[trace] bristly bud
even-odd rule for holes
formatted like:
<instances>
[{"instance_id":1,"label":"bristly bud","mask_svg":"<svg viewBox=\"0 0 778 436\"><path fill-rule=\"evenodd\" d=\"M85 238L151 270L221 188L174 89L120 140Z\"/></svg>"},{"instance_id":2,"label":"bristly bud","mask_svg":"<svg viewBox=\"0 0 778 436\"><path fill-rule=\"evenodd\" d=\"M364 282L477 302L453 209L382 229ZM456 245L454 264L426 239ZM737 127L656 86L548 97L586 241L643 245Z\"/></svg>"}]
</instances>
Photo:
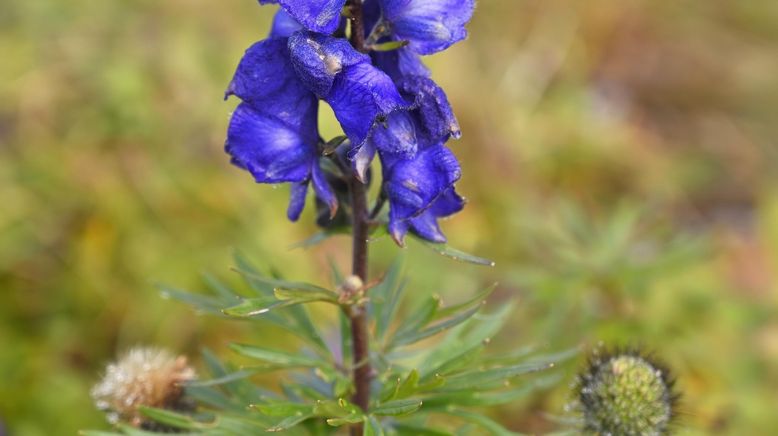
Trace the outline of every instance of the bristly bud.
<instances>
[{"instance_id":1,"label":"bristly bud","mask_svg":"<svg viewBox=\"0 0 778 436\"><path fill-rule=\"evenodd\" d=\"M150 428L150 423L145 422L139 410L141 406L179 410L184 409L182 383L195 378L195 371L188 365L186 356L176 357L166 350L154 348L133 348L128 351L117 361L108 365L103 379L92 389L91 394L97 407L106 412L108 421L112 423L126 422L136 427Z\"/></svg>"},{"instance_id":2,"label":"bristly bud","mask_svg":"<svg viewBox=\"0 0 778 436\"><path fill-rule=\"evenodd\" d=\"M674 381L666 368L635 350L618 351L607 354L596 349L590 357L586 368L579 376L576 383L575 392L578 407L583 416L583 429L586 434L601 435L661 435L666 434L675 415L678 396L673 390Z\"/></svg>"}]
</instances>

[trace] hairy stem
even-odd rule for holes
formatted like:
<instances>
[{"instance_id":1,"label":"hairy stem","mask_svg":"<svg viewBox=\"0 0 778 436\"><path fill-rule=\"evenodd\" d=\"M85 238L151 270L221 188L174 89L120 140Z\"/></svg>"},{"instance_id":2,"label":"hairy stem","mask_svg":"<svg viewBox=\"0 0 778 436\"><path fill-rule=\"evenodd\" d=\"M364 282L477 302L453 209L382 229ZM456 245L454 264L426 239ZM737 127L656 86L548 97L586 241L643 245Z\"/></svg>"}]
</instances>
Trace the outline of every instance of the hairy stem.
<instances>
[{"instance_id":1,"label":"hairy stem","mask_svg":"<svg viewBox=\"0 0 778 436\"><path fill-rule=\"evenodd\" d=\"M353 373L355 392L352 401L364 411L368 411L370 395L371 367L369 359L369 343L367 314L364 305L352 306L349 314L353 346ZM368 258L369 216L366 186L353 174L349 182L353 220L353 229L352 274L361 278L363 283L367 283L368 275ZM355 49L361 52L366 52L362 5L361 0L348 0L351 14L351 42ZM351 436L357 436L363 434L363 424L355 424L350 429Z\"/></svg>"}]
</instances>

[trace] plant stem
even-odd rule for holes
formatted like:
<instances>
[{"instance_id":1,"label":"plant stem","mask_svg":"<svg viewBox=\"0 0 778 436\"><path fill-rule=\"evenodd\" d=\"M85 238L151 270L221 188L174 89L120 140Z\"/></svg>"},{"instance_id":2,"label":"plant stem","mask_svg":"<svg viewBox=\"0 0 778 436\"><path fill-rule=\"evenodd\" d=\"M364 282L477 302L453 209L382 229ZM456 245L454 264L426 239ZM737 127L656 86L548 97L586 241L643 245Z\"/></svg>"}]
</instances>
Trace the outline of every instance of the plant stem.
<instances>
[{"instance_id":1,"label":"plant stem","mask_svg":"<svg viewBox=\"0 0 778 436\"><path fill-rule=\"evenodd\" d=\"M367 413L369 407L371 370L369 355L368 321L365 305L353 306L349 312L353 347L353 374L355 393L352 399L353 403ZM366 186L357 179L356 175L352 175L350 181L350 191L352 211L353 240L352 263L352 274L359 277L363 283L367 283L368 275L368 258L369 216ZM361 52L366 52L362 4L362 0L348 0L351 18L351 43L355 49ZM352 436L359 436L364 432L362 423L351 425L350 432Z\"/></svg>"}]
</instances>

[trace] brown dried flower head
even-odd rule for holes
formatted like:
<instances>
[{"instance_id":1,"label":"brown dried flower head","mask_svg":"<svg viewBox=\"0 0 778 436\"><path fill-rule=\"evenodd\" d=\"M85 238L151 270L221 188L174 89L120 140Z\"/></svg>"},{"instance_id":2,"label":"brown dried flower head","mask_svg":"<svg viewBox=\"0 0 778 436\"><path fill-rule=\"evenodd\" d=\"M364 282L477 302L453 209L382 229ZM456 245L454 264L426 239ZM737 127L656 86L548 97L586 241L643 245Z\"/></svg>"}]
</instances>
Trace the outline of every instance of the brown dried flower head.
<instances>
[{"instance_id":1,"label":"brown dried flower head","mask_svg":"<svg viewBox=\"0 0 778 436\"><path fill-rule=\"evenodd\" d=\"M107 413L107 417L110 423L126 422L140 428L145 422L138 408L142 406L172 409L177 409L183 394L182 383L195 378L195 371L188 365L186 356L177 357L165 350L156 348L133 348L128 351L117 361L108 365L103 379L92 389L91 393L97 407Z\"/></svg>"}]
</instances>

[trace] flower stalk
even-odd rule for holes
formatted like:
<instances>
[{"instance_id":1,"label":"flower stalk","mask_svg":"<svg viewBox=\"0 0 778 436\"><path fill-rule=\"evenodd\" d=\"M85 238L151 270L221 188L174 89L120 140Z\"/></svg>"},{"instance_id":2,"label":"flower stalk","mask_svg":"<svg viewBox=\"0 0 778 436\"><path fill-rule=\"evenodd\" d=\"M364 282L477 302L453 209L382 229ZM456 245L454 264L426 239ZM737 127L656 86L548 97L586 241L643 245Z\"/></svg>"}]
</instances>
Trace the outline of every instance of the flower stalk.
<instances>
[{"instance_id":1,"label":"flower stalk","mask_svg":"<svg viewBox=\"0 0 778 436\"><path fill-rule=\"evenodd\" d=\"M367 313L364 303L350 307L348 314L350 320L353 349L353 378L355 390L352 402L366 412L369 410L371 367L369 357L369 339ZM350 176L349 190L352 209L352 274L360 278L364 284L368 282L368 256L369 216L366 186L358 178L357 173ZM353 47L360 52L365 52L365 41L362 6L361 0L349 0L348 5L350 9L351 30L350 41ZM363 434L363 424L354 424L350 429L351 436Z\"/></svg>"}]
</instances>

